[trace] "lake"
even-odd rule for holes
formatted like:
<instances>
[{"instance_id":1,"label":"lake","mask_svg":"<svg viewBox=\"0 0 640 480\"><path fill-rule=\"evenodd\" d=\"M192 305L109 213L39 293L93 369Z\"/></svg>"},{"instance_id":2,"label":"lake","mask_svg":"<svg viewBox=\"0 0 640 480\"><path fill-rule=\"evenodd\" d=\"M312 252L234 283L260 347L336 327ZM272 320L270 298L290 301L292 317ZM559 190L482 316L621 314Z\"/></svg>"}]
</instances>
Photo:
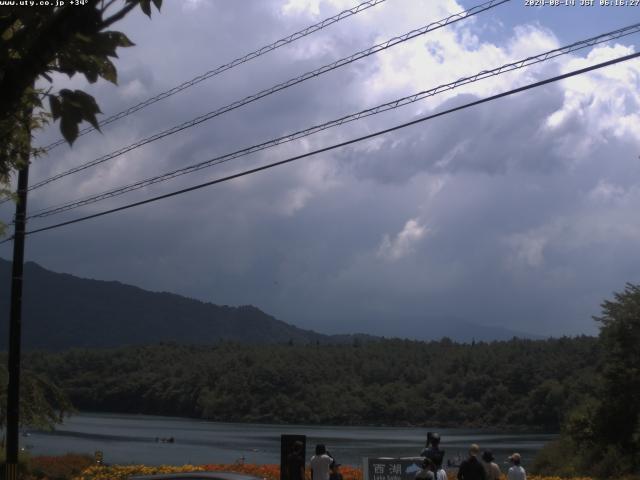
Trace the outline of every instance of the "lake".
<instances>
[{"instance_id":1,"label":"lake","mask_svg":"<svg viewBox=\"0 0 640 480\"><path fill-rule=\"evenodd\" d=\"M317 443L325 443L330 453L342 464L361 465L363 457L387 456L392 457L417 456L425 443L427 428L385 427L289 426L275 425L222 423L180 418L139 415L80 413L69 418L53 432L30 431L21 437L21 445L35 455L57 455L70 452L92 454L98 450L102 451L106 464L125 464L140 463L152 465L167 464L179 465L183 464L232 463L243 457L246 463L279 463L280 434L307 434L307 457ZM548 434L508 434L484 430L462 429L431 429L439 432L442 438L441 446L446 452L445 461L459 453L464 454L470 443L478 443L482 449L492 449L498 463L502 463L511 452L522 453L524 466L545 443L556 436ZM175 443L159 443L156 438L174 437Z\"/></svg>"}]
</instances>

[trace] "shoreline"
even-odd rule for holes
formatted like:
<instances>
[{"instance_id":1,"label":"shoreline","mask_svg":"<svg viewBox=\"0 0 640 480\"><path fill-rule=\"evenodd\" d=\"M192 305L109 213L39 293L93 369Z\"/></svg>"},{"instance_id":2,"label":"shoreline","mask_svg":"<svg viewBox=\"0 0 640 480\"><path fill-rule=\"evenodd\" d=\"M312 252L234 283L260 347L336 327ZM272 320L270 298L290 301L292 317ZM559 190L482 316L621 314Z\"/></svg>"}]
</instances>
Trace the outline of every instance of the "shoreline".
<instances>
[{"instance_id":1,"label":"shoreline","mask_svg":"<svg viewBox=\"0 0 640 480\"><path fill-rule=\"evenodd\" d=\"M110 411L97 411L79 410L64 417L66 418L76 416L114 416L119 415L135 417L145 417L156 419L192 420L216 424L268 426L269 427L300 427L351 428L402 428L432 430L444 429L449 430L479 430L486 434L524 434L557 435L561 432L548 431L538 426L501 424L488 426L479 424L468 424L440 423L426 424L406 422L400 422L392 424L379 423L375 424L354 422L337 424L325 423L286 423L255 420L222 420L191 416L181 416L134 412Z\"/></svg>"}]
</instances>

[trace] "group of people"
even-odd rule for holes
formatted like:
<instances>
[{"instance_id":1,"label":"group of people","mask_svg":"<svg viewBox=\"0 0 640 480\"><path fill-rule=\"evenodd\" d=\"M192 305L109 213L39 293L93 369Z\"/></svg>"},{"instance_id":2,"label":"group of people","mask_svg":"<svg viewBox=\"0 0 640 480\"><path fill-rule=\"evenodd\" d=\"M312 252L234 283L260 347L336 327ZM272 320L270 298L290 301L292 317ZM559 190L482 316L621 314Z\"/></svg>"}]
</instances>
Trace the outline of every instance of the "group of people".
<instances>
[{"instance_id":1,"label":"group of people","mask_svg":"<svg viewBox=\"0 0 640 480\"><path fill-rule=\"evenodd\" d=\"M440 436L436 433L429 432L427 435L427 441L425 447L419 455L424 458L421 470L417 473L415 478L421 480L447 480L447 474L443 467L444 451L440 447Z\"/></svg>"},{"instance_id":2,"label":"group of people","mask_svg":"<svg viewBox=\"0 0 640 480\"><path fill-rule=\"evenodd\" d=\"M502 473L499 466L495 463L493 453L486 449L480 458L480 447L476 444L471 444L468 458L462 461L458 469L457 480L499 480ZM420 456L424 457L422 470L416 474L416 478L422 480L447 480L447 473L442 467L444 452L440 447L440 436L436 433L428 433L426 445ZM521 464L521 456L517 452L508 457L511 465L507 473L507 480L526 480L526 473Z\"/></svg>"},{"instance_id":3,"label":"group of people","mask_svg":"<svg viewBox=\"0 0 640 480\"><path fill-rule=\"evenodd\" d=\"M480 456L480 447L476 444L472 444L469 449L469 456L460 463L457 474L457 480L500 480L502 472L490 450L485 450ZM436 433L429 433L427 437L427 443L419 456L424 457L421 470L416 473L415 480L448 480L446 471L443 467L444 451L440 447L440 436ZM338 464L323 444L317 444L315 450L315 454L310 460L311 480L343 480ZM286 462L288 472L286 478L290 480L304 480L305 462L303 456L303 443L295 442ZM508 457L511 465L507 473L507 480L526 480L526 473L521 464L521 456L517 452Z\"/></svg>"},{"instance_id":4,"label":"group of people","mask_svg":"<svg viewBox=\"0 0 640 480\"><path fill-rule=\"evenodd\" d=\"M495 459L491 451L484 451L480 459L477 458L480 454L480 447L476 444L471 444L469 451L469 457L460 464L458 471L457 480L499 480L501 475L500 467L494 461ZM509 458L510 466L507 473L507 480L526 480L526 473L524 469L521 465L521 456L517 453L513 453Z\"/></svg>"}]
</instances>

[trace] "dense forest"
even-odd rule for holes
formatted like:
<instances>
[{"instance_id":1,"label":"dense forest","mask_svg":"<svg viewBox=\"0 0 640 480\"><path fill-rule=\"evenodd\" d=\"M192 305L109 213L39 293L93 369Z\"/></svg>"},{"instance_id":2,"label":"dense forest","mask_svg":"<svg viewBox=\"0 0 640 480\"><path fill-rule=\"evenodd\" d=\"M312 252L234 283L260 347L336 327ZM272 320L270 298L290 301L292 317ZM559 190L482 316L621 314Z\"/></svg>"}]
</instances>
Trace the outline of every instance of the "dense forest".
<instances>
[{"instance_id":1,"label":"dense forest","mask_svg":"<svg viewBox=\"0 0 640 480\"><path fill-rule=\"evenodd\" d=\"M170 344L112 349L83 349L54 353L29 353L24 360L25 366L49 378L66 391L75 407L81 410L185 416L239 422L515 427L522 426L557 431L565 415L594 385L599 354L597 339L589 337L543 340L517 340L486 343L458 344L446 339L431 343L401 340L387 340L365 343L356 340L350 345L271 345L251 346L227 343L211 347Z\"/></svg>"}]
</instances>

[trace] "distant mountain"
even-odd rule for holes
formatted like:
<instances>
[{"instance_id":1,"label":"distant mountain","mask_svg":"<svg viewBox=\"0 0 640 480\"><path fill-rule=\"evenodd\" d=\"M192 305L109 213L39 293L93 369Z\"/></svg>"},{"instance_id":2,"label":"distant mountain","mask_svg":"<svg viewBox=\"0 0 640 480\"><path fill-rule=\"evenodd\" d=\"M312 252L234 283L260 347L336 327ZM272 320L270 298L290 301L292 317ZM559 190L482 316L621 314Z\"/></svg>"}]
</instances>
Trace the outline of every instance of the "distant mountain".
<instances>
[{"instance_id":1,"label":"distant mountain","mask_svg":"<svg viewBox=\"0 0 640 480\"><path fill-rule=\"evenodd\" d=\"M336 344L374 341L380 337L365 334L345 335L327 335L299 328L281 321L253 306L230 307L212 304L170 293L152 292L118 282L84 279L68 274L52 272L31 261L25 264L25 288L23 298L23 325L22 330L23 348L59 350L75 347L110 347L168 342L205 345L225 341L255 344L288 343L301 344L315 343ZM412 339L437 340L447 337L457 342L504 340L514 338L537 338L531 335L499 327L487 327L452 318L438 320L427 319L407 319L401 323L413 331ZM5 350L7 343L11 262L0 259L0 350Z\"/></svg>"},{"instance_id":2,"label":"distant mountain","mask_svg":"<svg viewBox=\"0 0 640 480\"><path fill-rule=\"evenodd\" d=\"M353 340L346 338L335 338L295 327L277 319L252 306L229 307L211 304L169 293L155 293L118 282L83 279L72 275L52 272L32 262L26 262L24 271L25 283L23 298L23 323L22 330L23 346L28 349L47 349L58 350L73 347L107 347L168 342L195 344L210 344L220 341L234 341L246 343L283 343L291 341L295 343L340 343ZM6 349L8 334L8 322L11 262L0 259L0 349Z\"/></svg>"}]
</instances>

